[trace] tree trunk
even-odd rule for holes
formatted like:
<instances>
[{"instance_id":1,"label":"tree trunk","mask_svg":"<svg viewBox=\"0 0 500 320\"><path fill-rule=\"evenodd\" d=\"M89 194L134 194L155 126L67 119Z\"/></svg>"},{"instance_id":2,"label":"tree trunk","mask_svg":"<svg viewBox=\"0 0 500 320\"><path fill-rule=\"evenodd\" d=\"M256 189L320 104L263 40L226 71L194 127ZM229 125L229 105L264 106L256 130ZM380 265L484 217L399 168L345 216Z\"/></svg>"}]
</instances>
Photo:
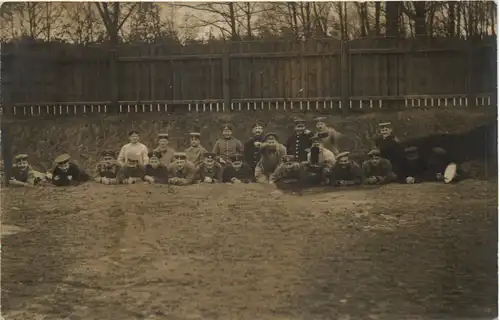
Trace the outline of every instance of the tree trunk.
<instances>
[{"instance_id":1,"label":"tree trunk","mask_svg":"<svg viewBox=\"0 0 500 320\"><path fill-rule=\"evenodd\" d=\"M455 13L456 7L456 3L453 1L449 1L448 4L448 16L447 35L449 36L453 36L455 35L456 25L456 17Z\"/></svg>"},{"instance_id":2,"label":"tree trunk","mask_svg":"<svg viewBox=\"0 0 500 320\"><path fill-rule=\"evenodd\" d=\"M377 1L376 3L375 1L375 34L377 37L381 35L380 28L380 24L381 6L381 2Z\"/></svg>"},{"instance_id":3,"label":"tree trunk","mask_svg":"<svg viewBox=\"0 0 500 320\"><path fill-rule=\"evenodd\" d=\"M392 1L388 1L385 3L386 7L386 36L389 37L398 37L399 35L399 24L400 2Z\"/></svg>"},{"instance_id":4,"label":"tree trunk","mask_svg":"<svg viewBox=\"0 0 500 320\"><path fill-rule=\"evenodd\" d=\"M414 1L416 2L412 2L414 6L415 12L415 35L418 36L426 35L427 34L426 25L426 14L427 14L425 6L426 6L426 2L424 1Z\"/></svg>"}]
</instances>

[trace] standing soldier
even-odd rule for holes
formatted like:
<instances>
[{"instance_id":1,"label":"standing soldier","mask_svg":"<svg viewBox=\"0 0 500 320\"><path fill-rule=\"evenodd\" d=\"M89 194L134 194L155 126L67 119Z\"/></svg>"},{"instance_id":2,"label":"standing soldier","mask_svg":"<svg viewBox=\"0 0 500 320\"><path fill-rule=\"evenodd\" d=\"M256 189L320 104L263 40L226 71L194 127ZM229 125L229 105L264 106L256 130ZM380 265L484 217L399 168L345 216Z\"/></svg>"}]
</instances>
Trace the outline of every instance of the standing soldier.
<instances>
[{"instance_id":1,"label":"standing soldier","mask_svg":"<svg viewBox=\"0 0 500 320\"><path fill-rule=\"evenodd\" d=\"M28 161L28 154L18 154L14 159L15 164L13 166L9 181L9 185L18 186L25 186L29 187L34 186L46 181L46 175L33 169L30 165Z\"/></svg>"},{"instance_id":2,"label":"standing soldier","mask_svg":"<svg viewBox=\"0 0 500 320\"><path fill-rule=\"evenodd\" d=\"M86 172L70 161L71 158L69 154L63 154L55 158L56 166L52 173L52 183L56 186L64 186L77 185L84 182L90 180L90 176Z\"/></svg>"},{"instance_id":3,"label":"standing soldier","mask_svg":"<svg viewBox=\"0 0 500 320\"><path fill-rule=\"evenodd\" d=\"M243 153L243 146L240 140L237 139L232 136L233 131L233 127L229 124L225 124L222 128L223 129L222 134L222 138L218 139L215 143L213 149L213 153L215 153L217 159L221 164L225 164L230 161L229 156L236 153Z\"/></svg>"},{"instance_id":4,"label":"standing soldier","mask_svg":"<svg viewBox=\"0 0 500 320\"><path fill-rule=\"evenodd\" d=\"M370 185L381 184L385 184L396 180L396 175L393 171L392 166L389 160L381 158L380 150L376 149L372 149L368 154L370 159L364 162L362 166L363 176L364 183Z\"/></svg>"},{"instance_id":5,"label":"standing soldier","mask_svg":"<svg viewBox=\"0 0 500 320\"><path fill-rule=\"evenodd\" d=\"M323 146L327 149L331 151L336 155L339 153L339 142L343 135L332 127L328 127L325 122L326 118L324 117L319 117L315 119L317 122L316 124L317 134L324 134L321 138L321 142Z\"/></svg>"},{"instance_id":6,"label":"standing soldier","mask_svg":"<svg viewBox=\"0 0 500 320\"><path fill-rule=\"evenodd\" d=\"M203 162L203 155L208 152L202 145L201 147L201 142L200 140L201 134L196 132L192 132L194 133L190 133L190 147L185 150L185 152L187 156L187 161L191 162L192 163L196 166Z\"/></svg>"},{"instance_id":7,"label":"standing soldier","mask_svg":"<svg viewBox=\"0 0 500 320\"><path fill-rule=\"evenodd\" d=\"M156 148L152 151L160 155L160 161L164 166L168 166L172 161L175 150L169 146L169 137L168 133L162 133L158 134L158 144Z\"/></svg>"},{"instance_id":8,"label":"standing soldier","mask_svg":"<svg viewBox=\"0 0 500 320\"><path fill-rule=\"evenodd\" d=\"M393 135L392 124L389 122L383 122L379 124L380 136L375 138L375 147L380 150L381 157L389 160L392 165L394 173L398 176L402 175L401 174L401 169L405 158L404 149L397 138Z\"/></svg>"},{"instance_id":9,"label":"standing soldier","mask_svg":"<svg viewBox=\"0 0 500 320\"><path fill-rule=\"evenodd\" d=\"M261 158L258 163L255 169L255 177L257 182L264 183L268 183L271 175L276 169L281 162L284 155L286 155L286 149L283 145L278 142L278 136L274 133L269 133L265 135L265 139L264 143L260 146L261 154Z\"/></svg>"},{"instance_id":10,"label":"standing soldier","mask_svg":"<svg viewBox=\"0 0 500 320\"><path fill-rule=\"evenodd\" d=\"M264 135L263 137L264 127L259 121L252 126L252 131L253 135L244 145L244 150L245 160L248 165L254 170L261 156L260 150L260 146L263 141L264 143Z\"/></svg>"},{"instance_id":11,"label":"standing soldier","mask_svg":"<svg viewBox=\"0 0 500 320\"><path fill-rule=\"evenodd\" d=\"M126 166L128 157L132 157L137 158L143 167L149 160L147 155L148 151L147 147L143 144L139 142L140 136L138 131L134 130L128 133L130 142L122 147L118 156L117 163L122 167Z\"/></svg>"},{"instance_id":12,"label":"standing soldier","mask_svg":"<svg viewBox=\"0 0 500 320\"><path fill-rule=\"evenodd\" d=\"M169 184L178 185L188 185L193 183L196 171L194 166L191 162L187 161L187 157L186 153L180 152L176 152L174 155L174 160L168 166L168 174L169 178L168 180Z\"/></svg>"},{"instance_id":13,"label":"standing soldier","mask_svg":"<svg viewBox=\"0 0 500 320\"><path fill-rule=\"evenodd\" d=\"M307 161L307 149L311 148L312 140L311 142L312 132L306 129L305 121L300 119L294 120L295 126L294 130L295 130L294 134L290 137L288 139L285 146L288 154L295 156L297 161L300 162Z\"/></svg>"},{"instance_id":14,"label":"standing soldier","mask_svg":"<svg viewBox=\"0 0 500 320\"><path fill-rule=\"evenodd\" d=\"M223 174L223 182L228 183L247 183L255 181L254 170L248 164L243 162L243 155L239 154L234 154L230 156L231 164L227 165L224 169Z\"/></svg>"},{"instance_id":15,"label":"standing soldier","mask_svg":"<svg viewBox=\"0 0 500 320\"><path fill-rule=\"evenodd\" d=\"M116 153L110 150L108 151L103 151L101 154L101 161L97 165L94 180L98 183L109 185L118 183L118 175L120 167L116 164Z\"/></svg>"},{"instance_id":16,"label":"standing soldier","mask_svg":"<svg viewBox=\"0 0 500 320\"><path fill-rule=\"evenodd\" d=\"M151 184L168 184L168 172L167 167L160 162L161 154L154 152L149 153L150 162L145 166L144 181L145 181Z\"/></svg>"},{"instance_id":17,"label":"standing soldier","mask_svg":"<svg viewBox=\"0 0 500 320\"><path fill-rule=\"evenodd\" d=\"M216 157L215 153L208 153L208 152L203 155L204 161L196 167L196 171L195 180L204 183L211 183L222 182L223 170L221 165L215 161L215 157Z\"/></svg>"},{"instance_id":18,"label":"standing soldier","mask_svg":"<svg viewBox=\"0 0 500 320\"><path fill-rule=\"evenodd\" d=\"M330 185L335 186L348 186L357 185L361 184L362 178L361 169L357 163L349 159L349 152L342 152L337 155L337 161L331 170L329 174L329 181Z\"/></svg>"}]
</instances>

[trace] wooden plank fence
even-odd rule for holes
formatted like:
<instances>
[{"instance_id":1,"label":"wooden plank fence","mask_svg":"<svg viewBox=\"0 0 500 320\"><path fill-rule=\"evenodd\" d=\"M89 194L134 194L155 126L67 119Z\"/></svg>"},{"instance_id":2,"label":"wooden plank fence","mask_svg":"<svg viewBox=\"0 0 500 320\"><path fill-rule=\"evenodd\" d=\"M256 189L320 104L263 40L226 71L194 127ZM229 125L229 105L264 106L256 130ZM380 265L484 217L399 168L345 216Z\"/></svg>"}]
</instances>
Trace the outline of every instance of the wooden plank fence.
<instances>
[{"instance_id":1,"label":"wooden plank fence","mask_svg":"<svg viewBox=\"0 0 500 320\"><path fill-rule=\"evenodd\" d=\"M330 112L408 107L486 106L496 105L496 37L479 39L360 39L344 42L338 40L222 42L183 45L143 44L123 44L116 48L53 43L15 43L3 44L1 50L1 90L3 114L13 116L51 116L111 113L176 112L217 112L252 110L322 110Z\"/></svg>"}]
</instances>

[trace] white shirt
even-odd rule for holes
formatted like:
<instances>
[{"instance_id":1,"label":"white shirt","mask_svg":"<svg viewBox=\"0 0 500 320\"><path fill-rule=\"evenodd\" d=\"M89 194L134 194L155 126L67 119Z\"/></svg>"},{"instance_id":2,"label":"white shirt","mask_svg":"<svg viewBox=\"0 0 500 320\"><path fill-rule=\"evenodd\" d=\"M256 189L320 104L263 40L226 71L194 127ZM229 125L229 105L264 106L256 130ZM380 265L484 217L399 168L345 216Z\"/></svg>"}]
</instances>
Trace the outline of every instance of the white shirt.
<instances>
[{"instance_id":1,"label":"white shirt","mask_svg":"<svg viewBox=\"0 0 500 320\"><path fill-rule=\"evenodd\" d=\"M143 165L147 164L149 160L147 147L143 144L139 142L135 143L129 143L123 146L120 151L118 158L118 162L123 164L127 163L127 159L137 160Z\"/></svg>"}]
</instances>

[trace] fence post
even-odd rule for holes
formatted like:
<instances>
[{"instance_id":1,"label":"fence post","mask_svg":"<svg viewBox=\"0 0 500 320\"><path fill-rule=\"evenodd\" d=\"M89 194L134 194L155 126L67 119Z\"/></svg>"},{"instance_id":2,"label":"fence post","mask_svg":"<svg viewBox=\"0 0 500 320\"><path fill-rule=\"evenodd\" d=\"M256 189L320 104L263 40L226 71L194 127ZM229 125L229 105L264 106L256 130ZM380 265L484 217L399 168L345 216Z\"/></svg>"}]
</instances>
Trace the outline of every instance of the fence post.
<instances>
[{"instance_id":1,"label":"fence post","mask_svg":"<svg viewBox=\"0 0 500 320\"><path fill-rule=\"evenodd\" d=\"M118 114L119 112L119 105L118 100L119 102L118 91L118 77L117 62L118 64L117 57L117 45L112 45L109 50L110 74L110 97L111 105L110 112Z\"/></svg>"},{"instance_id":2,"label":"fence post","mask_svg":"<svg viewBox=\"0 0 500 320\"><path fill-rule=\"evenodd\" d=\"M350 89L350 70L349 66L350 60L349 44L347 40L342 40L341 45L340 70L341 95L342 107L342 114L347 115L349 111Z\"/></svg>"},{"instance_id":3,"label":"fence post","mask_svg":"<svg viewBox=\"0 0 500 320\"><path fill-rule=\"evenodd\" d=\"M476 106L475 97L476 99L475 88L476 88L474 78L474 51L473 38L471 35L467 40L467 92L468 106Z\"/></svg>"},{"instance_id":4,"label":"fence post","mask_svg":"<svg viewBox=\"0 0 500 320\"><path fill-rule=\"evenodd\" d=\"M230 58L231 42L229 41L224 43L224 51L222 59L223 85L223 94L224 104L225 108L228 108L225 110L230 110L231 102L231 92L230 85L231 81L230 76L231 75L230 70Z\"/></svg>"}]
</instances>

